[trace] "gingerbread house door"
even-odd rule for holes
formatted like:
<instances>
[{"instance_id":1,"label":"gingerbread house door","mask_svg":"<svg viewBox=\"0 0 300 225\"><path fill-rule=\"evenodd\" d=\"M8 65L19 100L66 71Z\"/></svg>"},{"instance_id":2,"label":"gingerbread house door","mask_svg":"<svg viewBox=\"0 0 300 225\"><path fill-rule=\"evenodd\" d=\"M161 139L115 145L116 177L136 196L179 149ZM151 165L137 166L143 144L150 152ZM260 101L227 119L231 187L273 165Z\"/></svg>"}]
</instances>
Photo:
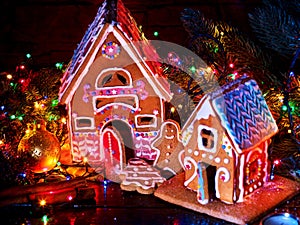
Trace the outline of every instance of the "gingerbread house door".
<instances>
[{"instance_id":1,"label":"gingerbread house door","mask_svg":"<svg viewBox=\"0 0 300 225\"><path fill-rule=\"evenodd\" d=\"M102 158L104 159L105 171L105 175L107 179L115 181L119 181L118 174L121 171L125 168L126 164L129 159L134 157L133 153L132 144L132 135L129 130L128 126L123 122L119 120L108 123L102 131L101 136L101 144Z\"/></svg>"}]
</instances>

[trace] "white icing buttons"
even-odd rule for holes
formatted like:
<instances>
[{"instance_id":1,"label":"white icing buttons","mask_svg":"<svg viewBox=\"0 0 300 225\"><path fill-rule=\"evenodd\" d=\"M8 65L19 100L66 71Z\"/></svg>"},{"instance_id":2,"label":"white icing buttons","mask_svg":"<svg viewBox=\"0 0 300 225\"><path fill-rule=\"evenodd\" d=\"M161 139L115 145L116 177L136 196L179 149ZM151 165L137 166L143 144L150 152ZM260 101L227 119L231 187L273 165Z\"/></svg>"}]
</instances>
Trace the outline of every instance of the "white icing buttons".
<instances>
[{"instance_id":1,"label":"white icing buttons","mask_svg":"<svg viewBox=\"0 0 300 225\"><path fill-rule=\"evenodd\" d=\"M229 163L229 159L225 158L224 161L225 164L228 164Z\"/></svg>"},{"instance_id":2,"label":"white icing buttons","mask_svg":"<svg viewBox=\"0 0 300 225\"><path fill-rule=\"evenodd\" d=\"M192 149L188 149L188 153L192 154L191 153L193 152Z\"/></svg>"},{"instance_id":3,"label":"white icing buttons","mask_svg":"<svg viewBox=\"0 0 300 225\"><path fill-rule=\"evenodd\" d=\"M194 151L194 155L197 156L199 155L199 151Z\"/></svg>"},{"instance_id":4,"label":"white icing buttons","mask_svg":"<svg viewBox=\"0 0 300 225\"><path fill-rule=\"evenodd\" d=\"M213 155L209 155L209 159L213 160L212 159L214 158Z\"/></svg>"},{"instance_id":5,"label":"white icing buttons","mask_svg":"<svg viewBox=\"0 0 300 225\"><path fill-rule=\"evenodd\" d=\"M205 152L204 154L203 152L202 157L205 158L206 156Z\"/></svg>"},{"instance_id":6,"label":"white icing buttons","mask_svg":"<svg viewBox=\"0 0 300 225\"><path fill-rule=\"evenodd\" d=\"M218 157L216 157L215 160L216 163L220 163L221 159Z\"/></svg>"}]
</instances>

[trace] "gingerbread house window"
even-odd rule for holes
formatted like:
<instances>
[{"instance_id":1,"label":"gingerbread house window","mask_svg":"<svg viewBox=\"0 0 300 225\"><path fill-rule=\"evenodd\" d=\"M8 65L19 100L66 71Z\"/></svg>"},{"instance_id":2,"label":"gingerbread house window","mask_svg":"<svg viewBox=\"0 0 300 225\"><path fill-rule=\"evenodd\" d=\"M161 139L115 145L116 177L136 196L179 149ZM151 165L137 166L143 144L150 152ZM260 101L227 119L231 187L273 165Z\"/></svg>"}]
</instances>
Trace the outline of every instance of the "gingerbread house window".
<instances>
[{"instance_id":1,"label":"gingerbread house window","mask_svg":"<svg viewBox=\"0 0 300 225\"><path fill-rule=\"evenodd\" d=\"M139 128L152 127L156 127L157 125L157 120L156 116L152 115L138 115L135 117L136 123L136 127Z\"/></svg>"},{"instance_id":2,"label":"gingerbread house window","mask_svg":"<svg viewBox=\"0 0 300 225\"><path fill-rule=\"evenodd\" d=\"M96 88L100 89L104 88L117 87L132 86L132 81L130 73L128 71L121 68L109 68L111 69L104 70L100 73L96 81Z\"/></svg>"},{"instance_id":3,"label":"gingerbread house window","mask_svg":"<svg viewBox=\"0 0 300 225\"><path fill-rule=\"evenodd\" d=\"M198 147L201 151L202 150L210 152L215 152L216 150L217 132L217 130L213 128L202 125L201 124L198 128Z\"/></svg>"},{"instance_id":4,"label":"gingerbread house window","mask_svg":"<svg viewBox=\"0 0 300 225\"><path fill-rule=\"evenodd\" d=\"M76 130L85 129L94 129L95 125L94 127L94 118L86 117L79 117L75 118L75 128Z\"/></svg>"}]
</instances>

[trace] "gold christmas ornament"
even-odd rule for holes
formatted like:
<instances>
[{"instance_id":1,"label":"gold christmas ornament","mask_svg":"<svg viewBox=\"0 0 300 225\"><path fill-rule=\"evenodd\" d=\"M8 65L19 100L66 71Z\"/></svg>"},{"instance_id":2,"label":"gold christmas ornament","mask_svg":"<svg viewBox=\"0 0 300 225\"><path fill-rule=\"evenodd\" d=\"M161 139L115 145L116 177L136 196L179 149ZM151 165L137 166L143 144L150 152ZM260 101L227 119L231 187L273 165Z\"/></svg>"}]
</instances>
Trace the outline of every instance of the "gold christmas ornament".
<instances>
[{"instance_id":1,"label":"gold christmas ornament","mask_svg":"<svg viewBox=\"0 0 300 225\"><path fill-rule=\"evenodd\" d=\"M19 143L18 148L19 153L29 153L30 158L28 161L29 165L29 169L36 173L40 173L49 171L55 167L60 157L61 147L60 149L60 144L56 136L50 132L46 130L46 127L44 121L38 124L33 126L33 129L28 129L26 133Z\"/></svg>"}]
</instances>

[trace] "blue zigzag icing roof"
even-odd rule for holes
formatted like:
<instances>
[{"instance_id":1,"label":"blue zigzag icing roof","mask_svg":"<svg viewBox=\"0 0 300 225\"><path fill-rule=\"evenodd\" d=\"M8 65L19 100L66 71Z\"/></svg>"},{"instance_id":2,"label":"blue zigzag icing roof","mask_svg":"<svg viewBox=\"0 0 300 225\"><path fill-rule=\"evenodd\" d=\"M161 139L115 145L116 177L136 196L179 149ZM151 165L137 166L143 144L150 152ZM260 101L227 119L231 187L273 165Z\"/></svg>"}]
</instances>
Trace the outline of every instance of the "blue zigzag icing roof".
<instances>
[{"instance_id":1,"label":"blue zigzag icing roof","mask_svg":"<svg viewBox=\"0 0 300 225\"><path fill-rule=\"evenodd\" d=\"M255 80L243 78L223 87L221 91L219 90L211 95L214 107L223 125L227 130L231 138L240 149L241 150L247 149L256 145L268 138L277 132L277 126L274 120L266 102Z\"/></svg>"}]
</instances>

